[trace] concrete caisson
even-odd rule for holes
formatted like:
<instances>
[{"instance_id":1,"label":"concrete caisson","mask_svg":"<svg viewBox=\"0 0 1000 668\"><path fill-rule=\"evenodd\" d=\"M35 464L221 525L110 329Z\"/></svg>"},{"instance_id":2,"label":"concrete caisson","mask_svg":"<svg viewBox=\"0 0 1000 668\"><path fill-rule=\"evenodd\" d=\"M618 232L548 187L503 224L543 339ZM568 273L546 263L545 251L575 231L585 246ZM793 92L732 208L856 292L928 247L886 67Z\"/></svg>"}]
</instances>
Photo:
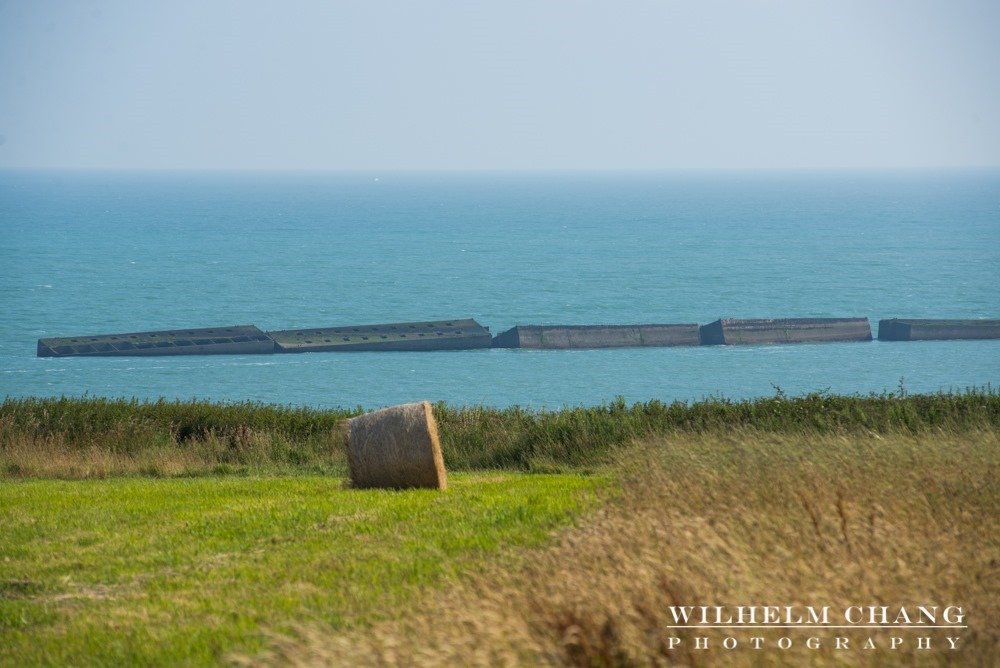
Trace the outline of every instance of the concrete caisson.
<instances>
[{"instance_id":1,"label":"concrete caisson","mask_svg":"<svg viewBox=\"0 0 1000 668\"><path fill-rule=\"evenodd\" d=\"M1000 339L1000 320L975 319L971 320L953 319L893 319L881 319L878 324L878 339L882 341L948 340L975 339Z\"/></svg>"},{"instance_id":2,"label":"concrete caisson","mask_svg":"<svg viewBox=\"0 0 1000 668\"><path fill-rule=\"evenodd\" d=\"M319 352L406 351L461 350L487 348L491 346L492 338L489 330L472 319L455 319L457 320L411 322L273 331L267 332L276 343L276 353Z\"/></svg>"},{"instance_id":3,"label":"concrete caisson","mask_svg":"<svg viewBox=\"0 0 1000 668\"><path fill-rule=\"evenodd\" d=\"M651 347L699 345L698 324L638 324L634 325L538 325L516 326L497 335L493 341L493 348L556 349L570 349L636 347Z\"/></svg>"},{"instance_id":4,"label":"concrete caisson","mask_svg":"<svg viewBox=\"0 0 1000 668\"><path fill-rule=\"evenodd\" d=\"M208 328L152 331L127 333L44 338L37 341L37 357L67 357L204 355L213 354L264 354L274 352L275 344L268 335L253 325L237 325Z\"/></svg>"},{"instance_id":5,"label":"concrete caisson","mask_svg":"<svg viewBox=\"0 0 1000 668\"><path fill-rule=\"evenodd\" d=\"M872 341L870 325L867 318L786 318L784 319L721 319L700 327L700 339L702 345L728 345L860 341Z\"/></svg>"}]
</instances>

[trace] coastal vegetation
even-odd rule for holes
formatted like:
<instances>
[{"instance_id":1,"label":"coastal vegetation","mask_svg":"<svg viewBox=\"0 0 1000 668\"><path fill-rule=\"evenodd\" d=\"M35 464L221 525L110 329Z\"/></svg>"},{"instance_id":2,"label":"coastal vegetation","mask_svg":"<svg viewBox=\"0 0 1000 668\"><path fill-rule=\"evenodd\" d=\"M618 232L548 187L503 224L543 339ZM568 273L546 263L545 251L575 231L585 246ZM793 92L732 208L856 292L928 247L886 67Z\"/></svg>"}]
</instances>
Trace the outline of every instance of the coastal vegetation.
<instances>
[{"instance_id":1,"label":"coastal vegetation","mask_svg":"<svg viewBox=\"0 0 1000 668\"><path fill-rule=\"evenodd\" d=\"M318 409L250 403L221 404L204 401L156 401L92 398L7 398L0 406L0 477L100 478L115 475L146 475L161 476L242 473L343 473L346 468L340 421L361 414L364 409ZM541 473L605 465L616 452L636 440L661 435L745 431L791 434L893 433L912 434L1000 428L1000 392L988 387L956 393L908 395L903 387L897 394L840 396L817 393L789 398L778 389L774 397L737 401L714 397L693 403L652 401L628 405L622 398L601 406L542 410L434 405L448 470L500 469Z\"/></svg>"},{"instance_id":2,"label":"coastal vegetation","mask_svg":"<svg viewBox=\"0 0 1000 668\"><path fill-rule=\"evenodd\" d=\"M437 405L434 409L450 474L448 492L349 490L339 423L362 409L328 410L261 405L100 399L6 399L0 412L0 664L217 664L450 665L470 663L580 665L930 664L983 665L1000 653L1000 539L1000 395L991 388L951 394L909 395L902 390L894 395L772 397L750 401L711 399L695 403L623 402L550 411ZM722 631L671 630L671 605L817 605L962 606L967 622L956 650L948 650L944 632L933 632L934 650L918 650L915 631L847 630L850 650L836 650L833 631L818 631L819 648L807 647L805 630L787 631L795 643L788 651L775 648L778 631L764 629L765 650L755 651L746 632L732 631L739 648L724 650ZM709 636L710 650L695 649L697 634ZM870 636L876 650L859 649Z\"/></svg>"}]
</instances>

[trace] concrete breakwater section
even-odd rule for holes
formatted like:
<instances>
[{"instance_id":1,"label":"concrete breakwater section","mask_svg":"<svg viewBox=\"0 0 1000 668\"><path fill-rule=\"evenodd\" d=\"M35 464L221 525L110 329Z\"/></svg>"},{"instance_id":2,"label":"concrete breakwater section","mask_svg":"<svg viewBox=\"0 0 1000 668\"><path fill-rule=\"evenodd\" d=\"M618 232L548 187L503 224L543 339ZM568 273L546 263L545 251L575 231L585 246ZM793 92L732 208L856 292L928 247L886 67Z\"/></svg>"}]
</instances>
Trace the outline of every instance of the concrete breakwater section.
<instances>
[{"instance_id":1,"label":"concrete breakwater section","mask_svg":"<svg viewBox=\"0 0 1000 668\"><path fill-rule=\"evenodd\" d=\"M702 345L729 345L853 341L872 341L872 336L868 318L792 318L788 319L721 319L700 328L700 337Z\"/></svg>"},{"instance_id":2,"label":"concrete breakwater section","mask_svg":"<svg viewBox=\"0 0 1000 668\"><path fill-rule=\"evenodd\" d=\"M960 320L938 319L884 319L879 321L878 338L883 341L949 340L958 339L1000 339L1000 320Z\"/></svg>"},{"instance_id":3,"label":"concrete breakwater section","mask_svg":"<svg viewBox=\"0 0 1000 668\"><path fill-rule=\"evenodd\" d=\"M698 324L641 324L637 325L596 325L516 326L493 337L493 348L566 349L626 347L651 347L699 345Z\"/></svg>"},{"instance_id":4,"label":"concrete breakwater section","mask_svg":"<svg viewBox=\"0 0 1000 668\"><path fill-rule=\"evenodd\" d=\"M225 354L257 354L274 352L274 341L264 332L252 325L237 325L211 328L153 331L116 334L80 336L39 339L37 345L37 357L57 357L80 356L94 357L111 356L159 356Z\"/></svg>"},{"instance_id":5,"label":"concrete breakwater section","mask_svg":"<svg viewBox=\"0 0 1000 668\"><path fill-rule=\"evenodd\" d=\"M792 318L784 319L721 319L706 325L684 324L589 325L518 325L493 337L488 329L473 319L460 319L265 331L252 325L47 338L37 340L37 357L78 357L296 353L301 352L428 351L498 348L552 349L806 343L815 342L872 341L872 334L868 318ZM879 321L878 339L896 341L935 339L1000 339L1000 320L975 320L891 319Z\"/></svg>"},{"instance_id":6,"label":"concrete breakwater section","mask_svg":"<svg viewBox=\"0 0 1000 668\"><path fill-rule=\"evenodd\" d=\"M429 321L271 331L265 332L252 325L247 325L188 330L175 330L38 339L37 350L38 357L239 354L257 354L344 351L412 351L459 350L492 347L490 331L471 318L443 321Z\"/></svg>"},{"instance_id":7,"label":"concrete breakwater section","mask_svg":"<svg viewBox=\"0 0 1000 668\"><path fill-rule=\"evenodd\" d=\"M286 353L299 352L356 351L411 351L462 350L492 347L492 338L489 330L472 319L446 321L414 322L350 326L328 328L272 331L268 333L275 342L276 352Z\"/></svg>"}]
</instances>

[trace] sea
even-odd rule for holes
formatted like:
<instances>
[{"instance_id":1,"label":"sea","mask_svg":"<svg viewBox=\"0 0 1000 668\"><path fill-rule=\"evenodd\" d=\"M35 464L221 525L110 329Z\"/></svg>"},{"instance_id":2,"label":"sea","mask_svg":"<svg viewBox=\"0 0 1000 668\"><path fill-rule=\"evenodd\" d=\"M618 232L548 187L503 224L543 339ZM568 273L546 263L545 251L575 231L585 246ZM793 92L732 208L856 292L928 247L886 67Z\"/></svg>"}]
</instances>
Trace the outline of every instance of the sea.
<instances>
[{"instance_id":1,"label":"sea","mask_svg":"<svg viewBox=\"0 0 1000 668\"><path fill-rule=\"evenodd\" d=\"M842 343L547 351L501 350L131 358L37 358L37 338L252 323L265 330L473 317L496 333L518 324L708 323L719 318L868 317L875 335L880 318L1000 318L1000 169L885 171L758 171L379 173L72 171L0 171L0 397L102 397L192 399L318 407L372 408L417 400L542 410L625 401L694 401L710 397L736 400L772 395L954 392L1000 386L1000 340Z\"/></svg>"}]
</instances>

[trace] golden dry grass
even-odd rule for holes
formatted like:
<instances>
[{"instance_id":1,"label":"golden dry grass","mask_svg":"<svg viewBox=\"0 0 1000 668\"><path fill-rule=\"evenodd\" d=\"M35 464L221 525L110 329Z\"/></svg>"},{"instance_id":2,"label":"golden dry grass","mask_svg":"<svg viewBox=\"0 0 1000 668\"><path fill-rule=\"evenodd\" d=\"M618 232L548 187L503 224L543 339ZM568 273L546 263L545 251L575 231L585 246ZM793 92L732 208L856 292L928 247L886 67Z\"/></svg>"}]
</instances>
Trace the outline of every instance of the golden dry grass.
<instances>
[{"instance_id":1,"label":"golden dry grass","mask_svg":"<svg viewBox=\"0 0 1000 668\"><path fill-rule=\"evenodd\" d=\"M340 472L345 468L343 448L332 433L326 440L303 445L286 441L269 433L242 426L225 435L207 433L179 444L168 440L152 438L129 438L124 448L112 438L95 437L80 443L65 431L39 435L4 432L0 424L0 478L83 479L141 475L160 477L243 471L273 472Z\"/></svg>"},{"instance_id":2,"label":"golden dry grass","mask_svg":"<svg viewBox=\"0 0 1000 668\"><path fill-rule=\"evenodd\" d=\"M176 475L198 470L206 470L218 464L218 460L208 448L147 448L137 452L115 451L95 444L87 447L77 447L66 443L66 438L59 434L38 438L22 437L8 439L2 450L2 458L6 475L17 477L81 479L141 474Z\"/></svg>"},{"instance_id":3,"label":"golden dry grass","mask_svg":"<svg viewBox=\"0 0 1000 668\"><path fill-rule=\"evenodd\" d=\"M336 634L320 626L303 627L294 637L276 637L268 652L236 662L270 665L540 665L612 666L679 665L993 665L1000 650L1000 437L994 430L915 435L792 436L755 432L664 437L636 446L622 463L623 495L580 526L564 533L555 545L521 554L519 560L469 578L420 604L414 613L363 629ZM819 631L701 632L711 638L712 650L694 650L690 632L670 632L669 605L829 605L835 612L852 605L927 605L962 605L968 622L957 651L944 650L944 632ZM771 644L782 634L795 641L791 650L748 648L748 636L763 635ZM882 646L890 635L904 636L906 643L896 650L859 648L869 635ZM917 650L915 635L935 636L934 650ZM741 646L731 652L718 647L725 635L737 637ZM833 650L834 635L850 637L851 649ZM803 643L810 634L821 637L822 649L807 649ZM676 634L685 642L670 651L668 639Z\"/></svg>"}]
</instances>

